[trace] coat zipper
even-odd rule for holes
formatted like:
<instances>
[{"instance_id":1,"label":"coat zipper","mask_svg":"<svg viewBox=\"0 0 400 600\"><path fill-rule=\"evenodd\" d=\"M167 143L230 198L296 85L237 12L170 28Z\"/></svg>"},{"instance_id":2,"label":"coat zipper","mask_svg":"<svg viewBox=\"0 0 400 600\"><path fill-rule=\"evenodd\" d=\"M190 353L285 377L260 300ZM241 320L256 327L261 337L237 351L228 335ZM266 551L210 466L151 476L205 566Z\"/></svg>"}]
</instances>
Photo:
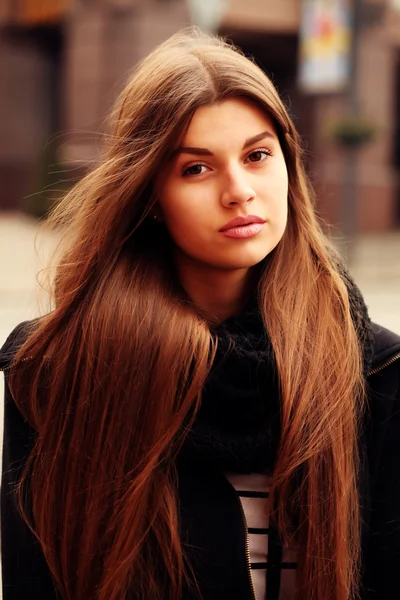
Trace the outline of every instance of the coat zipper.
<instances>
[{"instance_id":1,"label":"coat zipper","mask_svg":"<svg viewBox=\"0 0 400 600\"><path fill-rule=\"evenodd\" d=\"M243 523L244 527L245 539L245 551L247 567L249 581L253 600L257 600L256 593L251 571L251 564L249 543L248 528L247 521L242 503L238 495L237 498L240 508Z\"/></svg>"},{"instance_id":2,"label":"coat zipper","mask_svg":"<svg viewBox=\"0 0 400 600\"><path fill-rule=\"evenodd\" d=\"M12 363L8 363L5 367L0 367L0 372L5 372L11 369L12 365ZM24 362L31 359L33 357L28 357L21 359L20 363L21 362Z\"/></svg>"},{"instance_id":3,"label":"coat zipper","mask_svg":"<svg viewBox=\"0 0 400 600\"><path fill-rule=\"evenodd\" d=\"M400 359L400 352L394 356L390 359L381 365L372 370L368 373L368 376L374 375L395 362Z\"/></svg>"}]
</instances>

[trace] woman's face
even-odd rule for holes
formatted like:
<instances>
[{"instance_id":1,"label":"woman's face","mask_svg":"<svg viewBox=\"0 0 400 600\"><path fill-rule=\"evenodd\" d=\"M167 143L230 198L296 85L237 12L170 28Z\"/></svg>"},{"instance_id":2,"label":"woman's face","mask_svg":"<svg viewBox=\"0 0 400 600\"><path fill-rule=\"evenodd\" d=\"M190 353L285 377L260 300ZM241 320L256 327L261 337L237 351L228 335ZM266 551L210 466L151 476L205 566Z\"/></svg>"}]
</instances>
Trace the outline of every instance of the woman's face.
<instances>
[{"instance_id":1,"label":"woman's face","mask_svg":"<svg viewBox=\"0 0 400 600\"><path fill-rule=\"evenodd\" d=\"M239 99L229 99L215 105L200 107L195 113L180 145L176 149L171 163L166 171L156 183L159 213L176 246L176 259L196 267L228 270L249 269L261 261L277 246L283 235L287 220L288 175L283 154L271 119L250 101Z\"/></svg>"}]
</instances>

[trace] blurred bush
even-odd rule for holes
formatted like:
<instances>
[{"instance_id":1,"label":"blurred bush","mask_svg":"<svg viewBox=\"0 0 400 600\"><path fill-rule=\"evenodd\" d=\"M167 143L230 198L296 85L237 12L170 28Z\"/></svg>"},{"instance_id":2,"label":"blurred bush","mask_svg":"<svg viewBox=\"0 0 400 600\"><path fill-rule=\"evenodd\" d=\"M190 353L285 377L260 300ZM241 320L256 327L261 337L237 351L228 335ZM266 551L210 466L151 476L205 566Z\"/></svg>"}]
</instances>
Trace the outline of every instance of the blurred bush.
<instances>
[{"instance_id":1,"label":"blurred bush","mask_svg":"<svg viewBox=\"0 0 400 600\"><path fill-rule=\"evenodd\" d=\"M363 117L344 117L333 123L328 132L328 136L332 141L341 146L352 147L357 147L373 141L376 137L377 133L377 127L375 123Z\"/></svg>"}]
</instances>

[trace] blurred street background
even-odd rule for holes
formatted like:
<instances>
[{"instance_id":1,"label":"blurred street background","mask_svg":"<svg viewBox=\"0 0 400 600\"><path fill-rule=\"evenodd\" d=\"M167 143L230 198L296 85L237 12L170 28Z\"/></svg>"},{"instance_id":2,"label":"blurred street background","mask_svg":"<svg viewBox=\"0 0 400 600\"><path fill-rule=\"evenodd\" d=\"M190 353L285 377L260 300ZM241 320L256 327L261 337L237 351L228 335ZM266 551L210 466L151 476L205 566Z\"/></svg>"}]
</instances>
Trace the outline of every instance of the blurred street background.
<instances>
[{"instance_id":1,"label":"blurred street background","mask_svg":"<svg viewBox=\"0 0 400 600\"><path fill-rule=\"evenodd\" d=\"M107 132L106 114L135 64L171 34L191 24L228 37L264 69L276 85L302 137L307 169L316 192L316 209L340 247L352 273L363 291L373 319L400 334L400 0L0 0L0 345L17 322L38 315L36 273L45 265L58 236L46 229L45 220L50 207L97 161L102 134ZM38 238L39 258L33 245L40 225L41 232Z\"/></svg>"}]
</instances>

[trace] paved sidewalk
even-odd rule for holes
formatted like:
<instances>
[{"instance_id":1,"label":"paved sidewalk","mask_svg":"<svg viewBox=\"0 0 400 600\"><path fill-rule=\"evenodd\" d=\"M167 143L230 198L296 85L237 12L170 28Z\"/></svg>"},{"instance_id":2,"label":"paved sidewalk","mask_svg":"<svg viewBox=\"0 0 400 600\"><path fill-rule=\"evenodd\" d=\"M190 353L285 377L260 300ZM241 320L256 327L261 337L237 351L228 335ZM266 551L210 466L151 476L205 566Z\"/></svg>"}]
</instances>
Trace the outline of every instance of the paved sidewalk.
<instances>
[{"instance_id":1,"label":"paved sidewalk","mask_svg":"<svg viewBox=\"0 0 400 600\"><path fill-rule=\"evenodd\" d=\"M361 237L358 241L355 249L353 263L350 267L351 273L362 292L372 319L379 324L400 334L400 231L393 233L389 233L382 236L374 235Z\"/></svg>"},{"instance_id":2,"label":"paved sidewalk","mask_svg":"<svg viewBox=\"0 0 400 600\"><path fill-rule=\"evenodd\" d=\"M56 236L45 229L41 230L37 222L23 215L13 214L0 215L0 345L15 325L24 320L33 318L39 314L39 303L44 300L45 296L37 283L37 273L47 265L50 258L51 252L56 243Z\"/></svg>"}]
</instances>

